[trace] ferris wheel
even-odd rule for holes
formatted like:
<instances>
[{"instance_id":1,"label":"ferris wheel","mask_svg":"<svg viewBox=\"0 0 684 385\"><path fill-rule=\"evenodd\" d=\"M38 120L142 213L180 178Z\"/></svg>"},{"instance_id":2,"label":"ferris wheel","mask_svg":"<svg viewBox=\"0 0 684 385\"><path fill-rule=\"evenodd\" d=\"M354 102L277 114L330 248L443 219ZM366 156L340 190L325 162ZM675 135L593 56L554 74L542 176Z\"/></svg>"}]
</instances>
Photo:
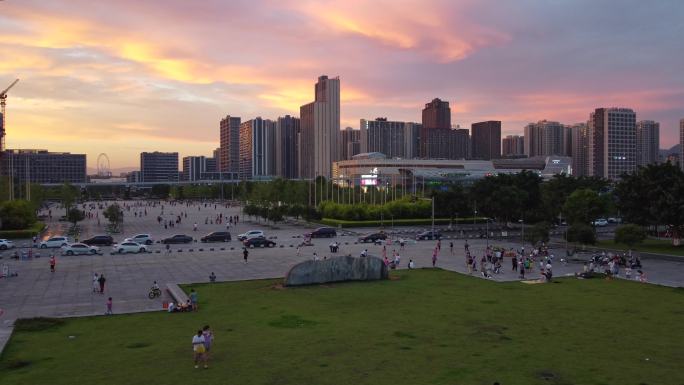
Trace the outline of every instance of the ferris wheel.
<instances>
[{"instance_id":1,"label":"ferris wheel","mask_svg":"<svg viewBox=\"0 0 684 385\"><path fill-rule=\"evenodd\" d=\"M111 177L110 162L110 161L108 157L105 153L101 153L98 155L97 162L97 168L98 176L103 177Z\"/></svg>"}]
</instances>

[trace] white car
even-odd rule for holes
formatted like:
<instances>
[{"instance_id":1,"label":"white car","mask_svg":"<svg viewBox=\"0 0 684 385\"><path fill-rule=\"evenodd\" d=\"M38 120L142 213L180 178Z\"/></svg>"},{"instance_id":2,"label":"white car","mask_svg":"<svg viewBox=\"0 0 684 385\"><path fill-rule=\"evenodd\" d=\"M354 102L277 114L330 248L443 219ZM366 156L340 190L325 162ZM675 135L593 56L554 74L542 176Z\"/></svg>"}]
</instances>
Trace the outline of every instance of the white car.
<instances>
[{"instance_id":1,"label":"white car","mask_svg":"<svg viewBox=\"0 0 684 385\"><path fill-rule=\"evenodd\" d=\"M97 246L91 246L81 243L73 243L66 246L62 247L62 255L75 255L92 254L90 255L98 254L100 250Z\"/></svg>"},{"instance_id":2,"label":"white car","mask_svg":"<svg viewBox=\"0 0 684 385\"><path fill-rule=\"evenodd\" d=\"M122 254L127 253L143 253L147 252L147 246L145 245L130 241L125 241L120 243L112 245L112 251Z\"/></svg>"},{"instance_id":3,"label":"white car","mask_svg":"<svg viewBox=\"0 0 684 385\"><path fill-rule=\"evenodd\" d=\"M150 245L154 243L154 242L150 235L148 234L138 234L130 238L127 238L123 241L128 242L134 242L143 245Z\"/></svg>"},{"instance_id":4,"label":"white car","mask_svg":"<svg viewBox=\"0 0 684 385\"><path fill-rule=\"evenodd\" d=\"M55 236L41 242L39 246L41 249L52 248L60 248L68 245L70 240L66 237L62 236Z\"/></svg>"},{"instance_id":5,"label":"white car","mask_svg":"<svg viewBox=\"0 0 684 385\"><path fill-rule=\"evenodd\" d=\"M10 249L15 247L14 243L12 241L5 239L0 239L0 250L5 250Z\"/></svg>"},{"instance_id":6,"label":"white car","mask_svg":"<svg viewBox=\"0 0 684 385\"><path fill-rule=\"evenodd\" d=\"M608 221L604 218L598 218L600 219L596 219L593 223L593 225L599 227L603 227L608 225Z\"/></svg>"},{"instance_id":7,"label":"white car","mask_svg":"<svg viewBox=\"0 0 684 385\"><path fill-rule=\"evenodd\" d=\"M263 237L265 238L264 232L261 230L251 230L237 236L239 241L243 241L247 239Z\"/></svg>"}]
</instances>

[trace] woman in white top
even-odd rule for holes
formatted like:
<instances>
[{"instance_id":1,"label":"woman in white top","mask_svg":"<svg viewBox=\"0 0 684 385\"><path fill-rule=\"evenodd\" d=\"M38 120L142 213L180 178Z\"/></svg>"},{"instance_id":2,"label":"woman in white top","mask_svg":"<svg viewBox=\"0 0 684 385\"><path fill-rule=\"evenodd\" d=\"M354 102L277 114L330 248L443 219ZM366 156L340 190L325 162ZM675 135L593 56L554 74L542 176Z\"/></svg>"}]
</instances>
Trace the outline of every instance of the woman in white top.
<instances>
[{"instance_id":1,"label":"woman in white top","mask_svg":"<svg viewBox=\"0 0 684 385\"><path fill-rule=\"evenodd\" d=\"M192 341L193 350L194 356L195 368L198 368L199 362L204 360L204 368L207 368L206 362L204 359L205 347L204 342L205 344L205 338L204 338L202 330L198 330L196 335L193 336Z\"/></svg>"}]
</instances>

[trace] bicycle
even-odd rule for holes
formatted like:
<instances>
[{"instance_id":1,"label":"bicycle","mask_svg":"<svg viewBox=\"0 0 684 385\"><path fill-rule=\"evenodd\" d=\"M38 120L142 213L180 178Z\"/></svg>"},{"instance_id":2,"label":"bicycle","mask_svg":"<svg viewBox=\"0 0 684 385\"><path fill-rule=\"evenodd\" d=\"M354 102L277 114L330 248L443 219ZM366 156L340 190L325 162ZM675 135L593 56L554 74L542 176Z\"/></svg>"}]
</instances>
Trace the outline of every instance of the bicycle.
<instances>
[{"instance_id":1,"label":"bicycle","mask_svg":"<svg viewBox=\"0 0 684 385\"><path fill-rule=\"evenodd\" d=\"M152 288L148 294L149 299L153 299L162 295L161 289L157 288Z\"/></svg>"}]
</instances>

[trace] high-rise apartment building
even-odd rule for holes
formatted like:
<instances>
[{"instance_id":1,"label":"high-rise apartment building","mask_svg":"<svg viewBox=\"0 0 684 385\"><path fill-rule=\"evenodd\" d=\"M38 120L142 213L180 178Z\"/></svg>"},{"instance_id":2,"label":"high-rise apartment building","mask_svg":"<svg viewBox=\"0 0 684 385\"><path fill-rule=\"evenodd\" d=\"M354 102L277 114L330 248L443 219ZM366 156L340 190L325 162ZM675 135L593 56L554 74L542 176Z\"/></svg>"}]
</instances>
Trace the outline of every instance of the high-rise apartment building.
<instances>
[{"instance_id":1,"label":"high-rise apartment building","mask_svg":"<svg viewBox=\"0 0 684 385\"><path fill-rule=\"evenodd\" d=\"M658 122L647 120L637 122L636 127L636 140L637 148L636 152L637 158L637 166L646 166L646 165L658 162L659 154L659 130L660 126Z\"/></svg>"},{"instance_id":2,"label":"high-rise apartment building","mask_svg":"<svg viewBox=\"0 0 684 385\"><path fill-rule=\"evenodd\" d=\"M567 156L566 144L565 143L567 134L566 127L558 122L543 120L536 123L529 123L524 130L524 141L525 153L528 157L556 155L561 156Z\"/></svg>"},{"instance_id":3,"label":"high-rise apartment building","mask_svg":"<svg viewBox=\"0 0 684 385\"><path fill-rule=\"evenodd\" d=\"M571 126L572 134L572 167L574 176L588 176L588 126L584 123L580 123Z\"/></svg>"},{"instance_id":4,"label":"high-rise apartment building","mask_svg":"<svg viewBox=\"0 0 684 385\"><path fill-rule=\"evenodd\" d=\"M636 114L632 109L624 108L597 108L590 116L588 131L588 175L602 177L615 180L625 173L633 172L636 167Z\"/></svg>"},{"instance_id":5,"label":"high-rise apartment building","mask_svg":"<svg viewBox=\"0 0 684 385\"><path fill-rule=\"evenodd\" d=\"M142 152L140 155L140 176L142 182L177 182L179 179L179 157L177 152L158 152Z\"/></svg>"},{"instance_id":6,"label":"high-rise apartment building","mask_svg":"<svg viewBox=\"0 0 684 385\"><path fill-rule=\"evenodd\" d=\"M347 127L341 131L341 136L340 159L343 160L350 160L355 155L361 153L361 131L354 129L351 127Z\"/></svg>"},{"instance_id":7,"label":"high-rise apartment building","mask_svg":"<svg viewBox=\"0 0 684 385\"><path fill-rule=\"evenodd\" d=\"M564 147L563 154L560 154L568 157L572 157L573 155L573 150L572 152L573 146L573 130L573 126L571 125L564 125Z\"/></svg>"},{"instance_id":8,"label":"high-rise apartment building","mask_svg":"<svg viewBox=\"0 0 684 385\"><path fill-rule=\"evenodd\" d=\"M249 179L256 179L275 175L276 158L275 154L276 134L276 123L270 120L258 117L240 124L240 145L239 160L240 158L239 178L244 180Z\"/></svg>"},{"instance_id":9,"label":"high-rise apartment building","mask_svg":"<svg viewBox=\"0 0 684 385\"><path fill-rule=\"evenodd\" d=\"M220 155L218 167L220 172L227 172L238 173L240 164L240 145L239 141L240 137L240 130L241 118L239 117L226 116L225 118L220 121Z\"/></svg>"},{"instance_id":10,"label":"high-rise apartment building","mask_svg":"<svg viewBox=\"0 0 684 385\"><path fill-rule=\"evenodd\" d=\"M483 122L473 123L471 127L471 156L473 159L488 160L501 158L501 121L487 121Z\"/></svg>"},{"instance_id":11,"label":"high-rise apartment building","mask_svg":"<svg viewBox=\"0 0 684 385\"><path fill-rule=\"evenodd\" d=\"M340 78L329 78L325 75L319 77L315 87L315 101L300 107L300 129L299 174L301 178L314 178L318 176L329 178L332 174L332 162L339 160L340 124Z\"/></svg>"},{"instance_id":12,"label":"high-rise apartment building","mask_svg":"<svg viewBox=\"0 0 684 385\"><path fill-rule=\"evenodd\" d=\"M181 179L185 181L197 181L202 179L202 173L212 172L208 170L208 161L212 159L204 156L188 156L182 158L182 170Z\"/></svg>"},{"instance_id":13,"label":"high-rise apartment building","mask_svg":"<svg viewBox=\"0 0 684 385\"><path fill-rule=\"evenodd\" d=\"M294 179L299 177L298 172L298 144L300 132L300 119L289 115L278 118L276 125L275 136L275 175L288 179Z\"/></svg>"},{"instance_id":14,"label":"high-rise apartment building","mask_svg":"<svg viewBox=\"0 0 684 385\"><path fill-rule=\"evenodd\" d=\"M361 153L374 152L381 152L389 158L406 158L406 153L405 122L395 121L388 121L387 118L377 118L373 120L360 119L360 147Z\"/></svg>"},{"instance_id":15,"label":"high-rise apartment building","mask_svg":"<svg viewBox=\"0 0 684 385\"><path fill-rule=\"evenodd\" d=\"M420 134L420 157L425 158L448 158L449 154L448 139L450 135L451 125L451 113L448 101L443 101L438 98L434 98L431 102L427 103L422 111L422 126Z\"/></svg>"},{"instance_id":16,"label":"high-rise apartment building","mask_svg":"<svg viewBox=\"0 0 684 385\"><path fill-rule=\"evenodd\" d=\"M680 168L684 169L684 118L680 120L680 132L679 130L680 136L680 142L679 140L680 147L680 151L679 155L680 163L679 161Z\"/></svg>"},{"instance_id":17,"label":"high-rise apartment building","mask_svg":"<svg viewBox=\"0 0 684 385\"><path fill-rule=\"evenodd\" d=\"M416 158L420 157L420 137L422 129L422 124L417 123L407 122L404 127L405 131L405 139L406 137L405 146L406 146L405 151L407 158Z\"/></svg>"},{"instance_id":18,"label":"high-rise apartment building","mask_svg":"<svg viewBox=\"0 0 684 385\"><path fill-rule=\"evenodd\" d=\"M524 148L524 137L517 135L508 135L502 139L502 157L517 157L525 155Z\"/></svg>"}]
</instances>

